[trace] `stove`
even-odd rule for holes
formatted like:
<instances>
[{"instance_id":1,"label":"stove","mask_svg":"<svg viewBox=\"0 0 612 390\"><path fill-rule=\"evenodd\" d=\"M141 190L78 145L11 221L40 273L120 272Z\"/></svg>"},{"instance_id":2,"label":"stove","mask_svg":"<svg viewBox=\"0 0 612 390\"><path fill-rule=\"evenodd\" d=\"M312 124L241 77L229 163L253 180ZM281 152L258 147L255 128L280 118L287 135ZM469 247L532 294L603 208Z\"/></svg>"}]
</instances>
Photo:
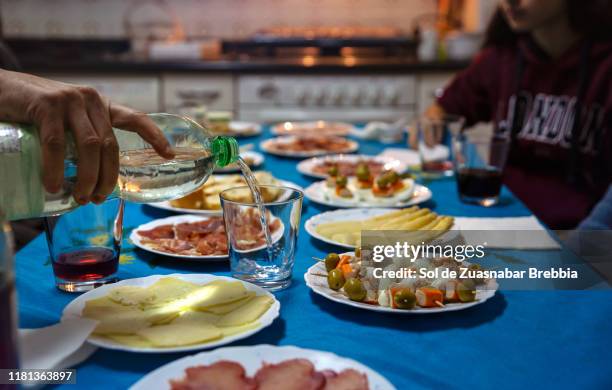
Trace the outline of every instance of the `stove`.
<instances>
[{"instance_id":1,"label":"stove","mask_svg":"<svg viewBox=\"0 0 612 390\"><path fill-rule=\"evenodd\" d=\"M407 75L305 75L250 75L240 76L238 80L238 114L241 119L268 123L290 120L335 120L361 122L376 120L387 121L394 121L402 117L411 117L416 109L415 77Z\"/></svg>"},{"instance_id":2,"label":"stove","mask_svg":"<svg viewBox=\"0 0 612 390\"><path fill-rule=\"evenodd\" d=\"M336 120L362 122L375 120L394 121L402 117L411 117L416 109L415 77L410 75L384 75L371 73L349 74L322 72L316 74L246 75L238 77L238 114L241 119L265 122L274 122L290 120ZM280 27L261 30L248 40L223 43L226 56L255 60L271 59L278 63L298 63L305 69L333 65L337 68L352 68L365 63L395 63L403 61L414 61L417 42L414 38L398 29L389 27Z\"/></svg>"}]
</instances>

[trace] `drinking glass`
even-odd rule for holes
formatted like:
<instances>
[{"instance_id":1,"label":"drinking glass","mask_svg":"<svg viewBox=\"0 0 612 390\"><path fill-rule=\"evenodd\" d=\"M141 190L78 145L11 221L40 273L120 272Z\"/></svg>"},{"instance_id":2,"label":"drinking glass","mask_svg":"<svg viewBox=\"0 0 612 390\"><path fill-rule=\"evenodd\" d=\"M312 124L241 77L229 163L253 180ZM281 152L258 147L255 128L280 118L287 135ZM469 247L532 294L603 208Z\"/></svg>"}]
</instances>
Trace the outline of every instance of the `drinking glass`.
<instances>
[{"instance_id":1,"label":"drinking glass","mask_svg":"<svg viewBox=\"0 0 612 390\"><path fill-rule=\"evenodd\" d=\"M274 291L286 288L290 285L296 250L303 198L303 193L297 189L281 186L262 185L258 187L264 199L269 198L271 194L276 194L276 200L262 203L270 230L270 239L271 247L267 247L265 234L261 220L261 214L257 205L252 199L250 190L248 186L231 188L220 193L221 202L228 240L230 267L233 276Z\"/></svg>"},{"instance_id":2,"label":"drinking glass","mask_svg":"<svg viewBox=\"0 0 612 390\"><path fill-rule=\"evenodd\" d=\"M453 151L459 197L464 202L478 204L486 207L498 204L502 183L502 175L505 165L510 145L510 140L506 135L498 134L489 134L464 132L459 134L453 138Z\"/></svg>"},{"instance_id":3,"label":"drinking glass","mask_svg":"<svg viewBox=\"0 0 612 390\"><path fill-rule=\"evenodd\" d=\"M418 150L422 172L431 176L452 176L454 172L451 154L451 149L447 146L449 137L459 134L465 123L465 118L460 116L445 114L438 118L432 118L423 116L417 119L410 131L409 138L410 145Z\"/></svg>"},{"instance_id":4,"label":"drinking glass","mask_svg":"<svg viewBox=\"0 0 612 390\"><path fill-rule=\"evenodd\" d=\"M120 199L111 199L99 205L91 204L83 206L63 215L45 218L45 231L55 278L56 287L63 291L74 292L87 291L104 284L113 282L117 280L116 276L120 253L123 224L124 201Z\"/></svg>"}]
</instances>

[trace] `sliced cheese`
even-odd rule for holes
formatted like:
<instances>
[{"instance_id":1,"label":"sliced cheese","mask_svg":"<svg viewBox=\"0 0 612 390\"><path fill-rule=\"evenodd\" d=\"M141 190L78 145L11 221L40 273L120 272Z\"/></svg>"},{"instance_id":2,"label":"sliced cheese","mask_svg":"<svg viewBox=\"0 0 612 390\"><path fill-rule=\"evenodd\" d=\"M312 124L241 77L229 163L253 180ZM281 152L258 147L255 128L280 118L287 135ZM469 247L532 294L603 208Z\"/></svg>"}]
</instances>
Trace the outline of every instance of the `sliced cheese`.
<instances>
[{"instance_id":1,"label":"sliced cheese","mask_svg":"<svg viewBox=\"0 0 612 390\"><path fill-rule=\"evenodd\" d=\"M153 344L137 335L110 334L108 334L103 337L108 339L127 346L141 348L152 348Z\"/></svg>"},{"instance_id":2,"label":"sliced cheese","mask_svg":"<svg viewBox=\"0 0 612 390\"><path fill-rule=\"evenodd\" d=\"M241 282L237 281L233 282L218 280L208 284L189 297L189 307L193 309L204 310L209 307L230 303L241 300L248 296L249 293Z\"/></svg>"},{"instance_id":3,"label":"sliced cheese","mask_svg":"<svg viewBox=\"0 0 612 390\"><path fill-rule=\"evenodd\" d=\"M188 345L202 343L218 339L222 337L222 332L216 326L209 324L172 324L156 326L139 330L136 334L150 342L156 347L170 347Z\"/></svg>"},{"instance_id":4,"label":"sliced cheese","mask_svg":"<svg viewBox=\"0 0 612 390\"><path fill-rule=\"evenodd\" d=\"M158 306L171 302L184 297L195 290L202 287L196 284L172 277L160 278L157 282L147 287L133 286L121 286L113 289L109 294L109 298L114 301L123 305L130 306L139 306L143 308Z\"/></svg>"},{"instance_id":5,"label":"sliced cheese","mask_svg":"<svg viewBox=\"0 0 612 390\"><path fill-rule=\"evenodd\" d=\"M180 314L177 318L172 321L173 324L216 324L220 318L220 316L212 313L203 312L199 311L187 311Z\"/></svg>"},{"instance_id":6,"label":"sliced cheese","mask_svg":"<svg viewBox=\"0 0 612 390\"><path fill-rule=\"evenodd\" d=\"M226 314L217 322L217 326L224 327L235 326L247 324L255 321L265 313L273 303L273 299L267 296L257 296L244 305L231 312Z\"/></svg>"},{"instance_id":7,"label":"sliced cheese","mask_svg":"<svg viewBox=\"0 0 612 390\"><path fill-rule=\"evenodd\" d=\"M248 331L254 329L258 328L261 324L257 321L245 324L236 326L232 326L222 327L220 329L222 333L223 337L227 337L243 333Z\"/></svg>"},{"instance_id":8,"label":"sliced cheese","mask_svg":"<svg viewBox=\"0 0 612 390\"><path fill-rule=\"evenodd\" d=\"M233 302L217 305L202 308L203 311L220 315L229 313L244 305L256 296L256 293L252 291L248 291L246 296L239 300Z\"/></svg>"},{"instance_id":9,"label":"sliced cheese","mask_svg":"<svg viewBox=\"0 0 612 390\"><path fill-rule=\"evenodd\" d=\"M87 301L81 315L85 317L98 320L98 324L94 330L96 334L118 333L123 334L129 334L149 326L149 322L146 315L140 310L136 308L118 304L105 297Z\"/></svg>"}]
</instances>

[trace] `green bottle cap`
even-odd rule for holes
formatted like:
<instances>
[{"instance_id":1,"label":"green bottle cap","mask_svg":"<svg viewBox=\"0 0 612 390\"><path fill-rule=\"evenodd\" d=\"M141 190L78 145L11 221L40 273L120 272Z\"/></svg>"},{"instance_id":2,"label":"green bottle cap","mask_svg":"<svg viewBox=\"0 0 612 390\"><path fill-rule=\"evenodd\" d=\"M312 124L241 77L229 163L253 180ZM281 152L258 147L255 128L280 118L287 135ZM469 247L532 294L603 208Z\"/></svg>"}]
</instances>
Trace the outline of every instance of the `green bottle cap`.
<instances>
[{"instance_id":1,"label":"green bottle cap","mask_svg":"<svg viewBox=\"0 0 612 390\"><path fill-rule=\"evenodd\" d=\"M223 167L229 164L234 162L238 159L239 155L239 147L237 142L233 137L217 136L212 141L212 152L215 159L215 162L218 167Z\"/></svg>"}]
</instances>

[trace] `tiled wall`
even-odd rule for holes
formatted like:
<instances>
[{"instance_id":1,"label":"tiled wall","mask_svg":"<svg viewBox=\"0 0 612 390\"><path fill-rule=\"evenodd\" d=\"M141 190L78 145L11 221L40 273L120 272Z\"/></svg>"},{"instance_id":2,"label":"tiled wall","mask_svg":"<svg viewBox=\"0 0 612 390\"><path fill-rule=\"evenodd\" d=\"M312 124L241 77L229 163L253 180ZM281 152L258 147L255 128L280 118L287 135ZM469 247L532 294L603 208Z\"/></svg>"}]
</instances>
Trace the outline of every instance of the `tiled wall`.
<instances>
[{"instance_id":1,"label":"tiled wall","mask_svg":"<svg viewBox=\"0 0 612 390\"><path fill-rule=\"evenodd\" d=\"M333 25L392 26L410 31L415 16L435 12L437 0L164 0L0 0L4 35L12 37L125 37L126 33L123 22L125 15L131 11L134 18L141 21L164 19L173 13L180 22L187 36L205 35L223 37L235 37L249 34L263 27L276 26L329 26Z\"/></svg>"}]
</instances>

